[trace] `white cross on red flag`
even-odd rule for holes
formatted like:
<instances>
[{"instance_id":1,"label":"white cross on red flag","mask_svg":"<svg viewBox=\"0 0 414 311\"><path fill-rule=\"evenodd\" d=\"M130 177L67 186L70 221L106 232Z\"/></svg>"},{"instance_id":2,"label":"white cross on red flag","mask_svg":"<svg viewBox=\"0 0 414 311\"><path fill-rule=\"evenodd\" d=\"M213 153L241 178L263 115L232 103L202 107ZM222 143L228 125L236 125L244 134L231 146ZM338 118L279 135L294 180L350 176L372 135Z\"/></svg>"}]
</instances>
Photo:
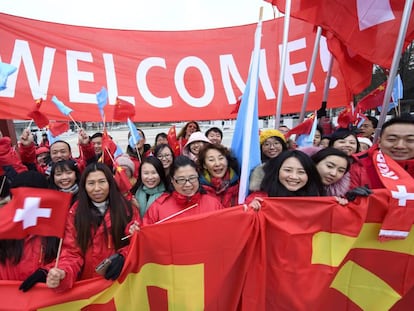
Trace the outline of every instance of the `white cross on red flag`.
<instances>
[{"instance_id":1,"label":"white cross on red flag","mask_svg":"<svg viewBox=\"0 0 414 311\"><path fill-rule=\"evenodd\" d=\"M63 237L66 219L70 205L71 198L71 194L48 189L19 187L11 190L12 196L12 200L7 204L0 208L0 239L21 239L31 234L35 235Z\"/></svg>"}]
</instances>

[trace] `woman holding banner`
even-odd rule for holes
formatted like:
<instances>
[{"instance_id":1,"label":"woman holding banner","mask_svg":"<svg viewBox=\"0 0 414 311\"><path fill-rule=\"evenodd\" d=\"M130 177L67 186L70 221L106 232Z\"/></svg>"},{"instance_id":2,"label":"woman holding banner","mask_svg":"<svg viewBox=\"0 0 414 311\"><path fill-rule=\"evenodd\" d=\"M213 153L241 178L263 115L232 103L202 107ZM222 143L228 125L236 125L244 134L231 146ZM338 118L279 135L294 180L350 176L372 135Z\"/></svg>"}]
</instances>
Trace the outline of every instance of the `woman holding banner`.
<instances>
[{"instance_id":1,"label":"woman holding banner","mask_svg":"<svg viewBox=\"0 0 414 311\"><path fill-rule=\"evenodd\" d=\"M198 170L197 166L192 160L185 156L178 156L174 161L170 174L172 188L170 193L166 193L159 197L149 208L143 219L143 225L159 223L173 218L175 219L187 216L218 210L224 208L218 199L207 194L204 189L200 186Z\"/></svg>"}]
</instances>

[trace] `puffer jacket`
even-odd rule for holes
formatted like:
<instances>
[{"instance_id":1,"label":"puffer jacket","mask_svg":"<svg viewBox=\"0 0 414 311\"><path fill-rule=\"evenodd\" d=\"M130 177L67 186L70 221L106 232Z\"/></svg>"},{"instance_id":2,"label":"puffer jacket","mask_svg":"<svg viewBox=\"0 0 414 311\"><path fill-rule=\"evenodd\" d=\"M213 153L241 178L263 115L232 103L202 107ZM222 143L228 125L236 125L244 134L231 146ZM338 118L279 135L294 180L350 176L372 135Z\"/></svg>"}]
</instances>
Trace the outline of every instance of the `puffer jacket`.
<instances>
[{"instance_id":1,"label":"puffer jacket","mask_svg":"<svg viewBox=\"0 0 414 311\"><path fill-rule=\"evenodd\" d=\"M66 224L64 237L61 254L59 261L59 269L65 270L66 276L55 290L59 292L72 288L75 281L100 276L95 271L96 266L105 259L117 252L126 257L128 245L118 250L115 249L112 237L110 233L112 228L109 207L104 216L103 221L94 233L92 239L91 244L84 255L77 243L76 237L77 235L75 225L75 216L78 205L77 201L69 211L68 219ZM133 213L131 222L125 227L125 235L129 234L128 230L133 221L138 219L138 214L135 208L133 208Z\"/></svg>"},{"instance_id":2,"label":"puffer jacket","mask_svg":"<svg viewBox=\"0 0 414 311\"><path fill-rule=\"evenodd\" d=\"M184 212L173 217L172 220L193 215L219 210L224 208L218 199L208 194L196 193L194 196L186 198L174 191L173 193L165 193L152 203L143 219L143 225L153 224L182 211L187 208L196 204L194 207Z\"/></svg>"},{"instance_id":3,"label":"puffer jacket","mask_svg":"<svg viewBox=\"0 0 414 311\"><path fill-rule=\"evenodd\" d=\"M229 175L229 179L225 180L221 180L220 185L214 185L211 177L206 170L200 177L200 183L203 188L207 191L207 193L217 198L222 204L225 208L237 205L238 203L239 177L233 170Z\"/></svg>"},{"instance_id":4,"label":"puffer jacket","mask_svg":"<svg viewBox=\"0 0 414 311\"><path fill-rule=\"evenodd\" d=\"M10 137L2 137L0 140L0 175L6 175L11 182L17 174L29 170L22 162L18 154L11 145L11 141Z\"/></svg>"}]
</instances>

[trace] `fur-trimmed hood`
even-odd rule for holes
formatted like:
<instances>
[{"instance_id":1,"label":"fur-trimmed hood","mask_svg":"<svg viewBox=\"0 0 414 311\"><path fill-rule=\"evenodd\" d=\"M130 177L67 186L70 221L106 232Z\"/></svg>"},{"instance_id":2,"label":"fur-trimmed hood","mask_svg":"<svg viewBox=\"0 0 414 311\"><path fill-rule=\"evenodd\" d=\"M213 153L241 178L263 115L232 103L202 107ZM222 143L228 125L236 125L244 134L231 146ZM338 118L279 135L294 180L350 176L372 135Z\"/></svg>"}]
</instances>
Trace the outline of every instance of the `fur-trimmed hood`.
<instances>
[{"instance_id":1,"label":"fur-trimmed hood","mask_svg":"<svg viewBox=\"0 0 414 311\"><path fill-rule=\"evenodd\" d=\"M264 164L259 164L261 165L256 166L251 173L249 183L249 191L252 192L260 191L260 187L265 174L264 169Z\"/></svg>"}]
</instances>

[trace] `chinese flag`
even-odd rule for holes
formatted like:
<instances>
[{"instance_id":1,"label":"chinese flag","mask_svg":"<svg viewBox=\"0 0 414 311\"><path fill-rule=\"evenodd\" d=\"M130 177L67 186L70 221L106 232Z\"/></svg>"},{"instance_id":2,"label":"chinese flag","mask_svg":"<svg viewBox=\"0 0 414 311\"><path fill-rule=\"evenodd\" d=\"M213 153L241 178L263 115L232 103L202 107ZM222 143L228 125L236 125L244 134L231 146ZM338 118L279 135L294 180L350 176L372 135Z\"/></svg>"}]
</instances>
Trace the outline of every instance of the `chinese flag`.
<instances>
[{"instance_id":1,"label":"chinese flag","mask_svg":"<svg viewBox=\"0 0 414 311\"><path fill-rule=\"evenodd\" d=\"M176 132L176 128L174 124L169 130L167 136L168 143L173 150L174 151L174 155L176 156L180 155L180 145L178 139L177 141Z\"/></svg>"},{"instance_id":2,"label":"chinese flag","mask_svg":"<svg viewBox=\"0 0 414 311\"><path fill-rule=\"evenodd\" d=\"M357 120L357 118L353 111L352 106L352 104L351 104L342 111L340 113L337 120L339 129L340 128L349 128L350 125L355 123Z\"/></svg>"},{"instance_id":3,"label":"chinese flag","mask_svg":"<svg viewBox=\"0 0 414 311\"><path fill-rule=\"evenodd\" d=\"M54 137L56 137L63 133L67 132L69 130L69 126L67 122L52 122L54 123L49 123L49 129L51 133Z\"/></svg>"},{"instance_id":4,"label":"chinese flag","mask_svg":"<svg viewBox=\"0 0 414 311\"><path fill-rule=\"evenodd\" d=\"M128 193L132 186L127 175L126 174L125 170L114 161L115 171L115 173L114 178L116 182L121 193Z\"/></svg>"},{"instance_id":5,"label":"chinese flag","mask_svg":"<svg viewBox=\"0 0 414 311\"><path fill-rule=\"evenodd\" d=\"M346 46L369 61L387 68L390 68L399 31L402 18L405 1L397 0L388 0L384 1L372 0L299 0L292 1L291 12L291 16L304 20L331 32ZM405 39L405 48L414 38L414 19L410 18ZM280 11L285 12L285 0L266 0L277 6Z\"/></svg>"},{"instance_id":6,"label":"chinese flag","mask_svg":"<svg viewBox=\"0 0 414 311\"><path fill-rule=\"evenodd\" d=\"M108 152L112 155L114 154L117 148L117 146L116 145L108 134L106 128L104 128L102 138L102 150L106 151L104 152Z\"/></svg>"},{"instance_id":7,"label":"chinese flag","mask_svg":"<svg viewBox=\"0 0 414 311\"><path fill-rule=\"evenodd\" d=\"M38 99L37 101L36 99L34 106L33 106L31 111L28 113L28 117L32 119L34 119L33 120L39 128L43 128L47 126L49 124L49 120L46 115L39 111L40 108L43 100L42 99Z\"/></svg>"},{"instance_id":8,"label":"chinese flag","mask_svg":"<svg viewBox=\"0 0 414 311\"><path fill-rule=\"evenodd\" d=\"M132 119L135 115L135 108L132 104L117 97L115 106L114 108L113 119L121 121L125 121L129 118Z\"/></svg>"},{"instance_id":9,"label":"chinese flag","mask_svg":"<svg viewBox=\"0 0 414 311\"><path fill-rule=\"evenodd\" d=\"M37 235L63 237L67 214L70 206L71 194L54 190L34 188L20 187L11 190L12 196L12 200L0 209L0 239L21 239L31 234Z\"/></svg>"},{"instance_id":10,"label":"chinese flag","mask_svg":"<svg viewBox=\"0 0 414 311\"><path fill-rule=\"evenodd\" d=\"M358 102L356 109L358 111L364 111L377 108L377 107L382 105L383 103L385 92L387 81L383 83L364 97Z\"/></svg>"},{"instance_id":11,"label":"chinese flag","mask_svg":"<svg viewBox=\"0 0 414 311\"><path fill-rule=\"evenodd\" d=\"M290 130L286 135L286 137L289 137L294 134L300 134L298 135L306 134L306 135L310 134L314 120L314 116L312 116L300 124Z\"/></svg>"}]
</instances>

